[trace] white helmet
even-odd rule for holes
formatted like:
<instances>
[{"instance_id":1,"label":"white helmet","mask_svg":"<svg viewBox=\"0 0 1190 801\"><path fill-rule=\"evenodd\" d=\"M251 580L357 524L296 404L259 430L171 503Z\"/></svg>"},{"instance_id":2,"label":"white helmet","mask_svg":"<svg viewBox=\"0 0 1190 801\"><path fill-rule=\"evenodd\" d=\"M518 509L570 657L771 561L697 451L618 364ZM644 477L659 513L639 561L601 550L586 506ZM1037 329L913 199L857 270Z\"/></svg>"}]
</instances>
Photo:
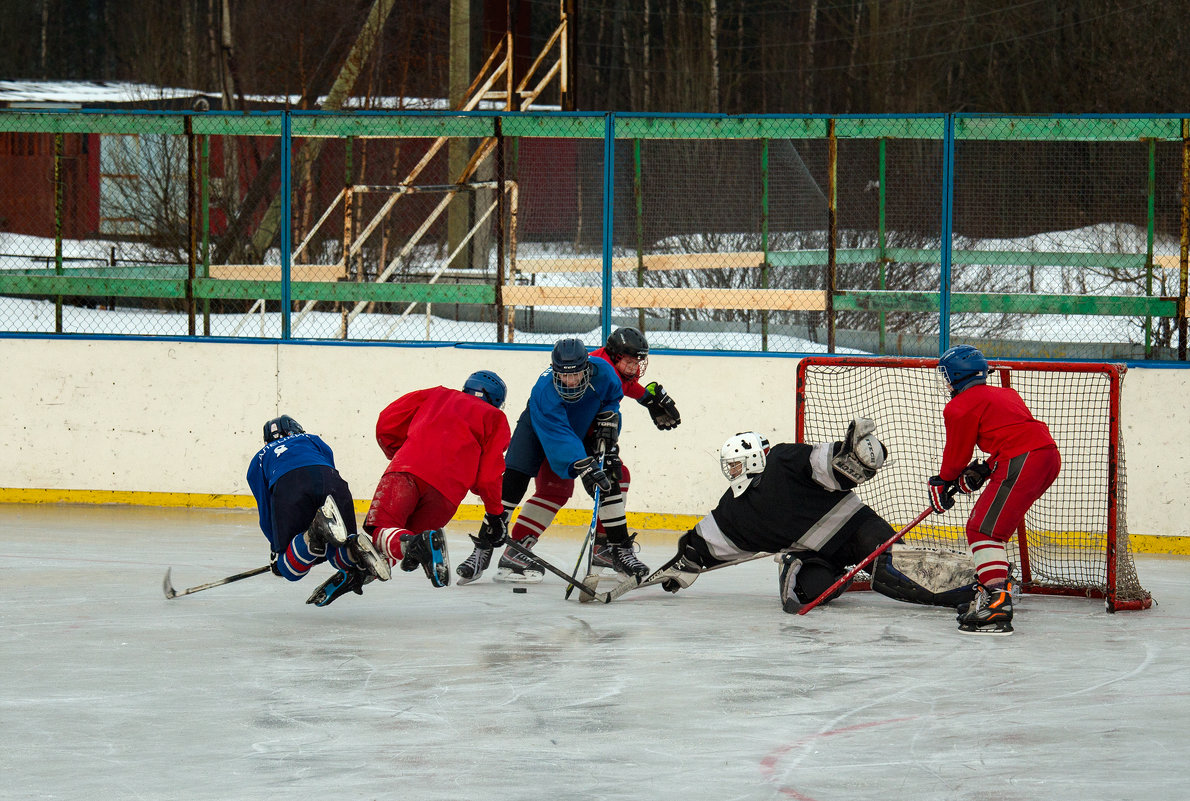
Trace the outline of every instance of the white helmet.
<instances>
[{"instance_id":1,"label":"white helmet","mask_svg":"<svg viewBox=\"0 0 1190 801\"><path fill-rule=\"evenodd\" d=\"M741 432L731 437L722 445L720 455L722 472L729 481L734 496L738 497L745 491L755 477L763 473L766 463L766 456L769 449L769 441L755 432Z\"/></svg>"}]
</instances>

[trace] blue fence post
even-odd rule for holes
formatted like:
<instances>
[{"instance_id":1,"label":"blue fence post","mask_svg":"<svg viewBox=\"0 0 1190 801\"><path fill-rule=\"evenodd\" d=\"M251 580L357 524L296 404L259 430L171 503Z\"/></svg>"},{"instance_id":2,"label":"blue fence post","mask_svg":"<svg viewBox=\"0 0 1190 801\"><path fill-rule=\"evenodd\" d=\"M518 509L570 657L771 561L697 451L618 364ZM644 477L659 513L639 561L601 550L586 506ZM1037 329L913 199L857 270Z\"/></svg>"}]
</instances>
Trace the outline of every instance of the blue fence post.
<instances>
[{"instance_id":1,"label":"blue fence post","mask_svg":"<svg viewBox=\"0 0 1190 801\"><path fill-rule=\"evenodd\" d=\"M291 303L291 221L292 208L291 185L291 113L287 110L282 112L282 131L280 147L280 173L281 215L279 241L282 286L281 297L282 326L281 339L291 339L290 307Z\"/></svg>"},{"instance_id":2,"label":"blue fence post","mask_svg":"<svg viewBox=\"0 0 1190 801\"><path fill-rule=\"evenodd\" d=\"M955 115L947 113L944 128L942 178L942 199L940 245L940 298L939 321L939 356L949 348L951 303L950 298L952 283L952 245L955 141Z\"/></svg>"},{"instance_id":3,"label":"blue fence post","mask_svg":"<svg viewBox=\"0 0 1190 801\"><path fill-rule=\"evenodd\" d=\"M611 330L612 286L612 255L614 220L614 187L615 167L614 163L615 147L615 113L608 113L605 118L604 167L603 181L604 185L602 243L602 298L600 314L601 336L600 344L605 342Z\"/></svg>"}]
</instances>

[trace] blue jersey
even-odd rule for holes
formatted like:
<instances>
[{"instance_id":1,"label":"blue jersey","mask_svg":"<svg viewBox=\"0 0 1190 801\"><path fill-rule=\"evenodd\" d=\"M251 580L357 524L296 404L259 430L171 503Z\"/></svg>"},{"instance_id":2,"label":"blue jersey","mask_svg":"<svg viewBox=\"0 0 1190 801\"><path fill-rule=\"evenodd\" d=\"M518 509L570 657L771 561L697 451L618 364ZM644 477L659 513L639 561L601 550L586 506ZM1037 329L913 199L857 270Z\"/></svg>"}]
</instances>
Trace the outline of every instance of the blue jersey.
<instances>
[{"instance_id":1,"label":"blue jersey","mask_svg":"<svg viewBox=\"0 0 1190 801\"><path fill-rule=\"evenodd\" d=\"M588 363L592 366L591 383L581 398L573 402L564 402L555 388L552 368L543 372L532 389L526 412L552 470L559 476L574 478L570 468L573 463L588 456L583 440L597 413L607 410L618 411L623 394L622 383L614 368L606 360L595 358ZM525 422L525 414L518 422L518 430ZM536 467L530 473L536 473Z\"/></svg>"},{"instance_id":2,"label":"blue jersey","mask_svg":"<svg viewBox=\"0 0 1190 801\"><path fill-rule=\"evenodd\" d=\"M272 487L281 476L295 469L308 466L323 465L335 468L332 449L315 434L299 434L282 438L264 446L253 458L249 466L246 478L259 508L259 525L267 537L272 530L271 504L272 500Z\"/></svg>"}]
</instances>

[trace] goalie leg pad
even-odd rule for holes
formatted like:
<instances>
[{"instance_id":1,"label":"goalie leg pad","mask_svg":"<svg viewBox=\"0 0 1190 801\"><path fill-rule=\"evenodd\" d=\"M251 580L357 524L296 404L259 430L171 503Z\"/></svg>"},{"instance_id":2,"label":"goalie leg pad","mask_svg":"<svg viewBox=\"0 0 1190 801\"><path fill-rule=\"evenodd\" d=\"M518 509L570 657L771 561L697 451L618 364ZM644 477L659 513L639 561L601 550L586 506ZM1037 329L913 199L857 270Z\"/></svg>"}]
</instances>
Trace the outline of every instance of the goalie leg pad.
<instances>
[{"instance_id":1,"label":"goalie leg pad","mask_svg":"<svg viewBox=\"0 0 1190 801\"><path fill-rule=\"evenodd\" d=\"M911 549L899 549L883 554L876 561L872 576L872 589L890 598L910 603L954 607L970 602L974 598L976 587L972 559L958 554Z\"/></svg>"}]
</instances>

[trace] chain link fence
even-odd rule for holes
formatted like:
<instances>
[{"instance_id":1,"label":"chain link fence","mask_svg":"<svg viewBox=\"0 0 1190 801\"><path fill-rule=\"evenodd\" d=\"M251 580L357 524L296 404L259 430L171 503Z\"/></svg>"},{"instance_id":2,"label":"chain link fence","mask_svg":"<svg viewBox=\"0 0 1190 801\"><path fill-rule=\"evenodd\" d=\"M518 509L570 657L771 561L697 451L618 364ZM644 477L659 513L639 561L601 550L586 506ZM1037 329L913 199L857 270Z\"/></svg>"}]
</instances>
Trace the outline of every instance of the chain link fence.
<instances>
[{"instance_id":1,"label":"chain link fence","mask_svg":"<svg viewBox=\"0 0 1190 801\"><path fill-rule=\"evenodd\" d=\"M860 118L492 112L254 113L0 111L0 333L539 344L574 335L595 346L617 325L638 326L654 348L743 352L935 355L953 340L977 344L991 356L1184 361L1189 157L1186 120L1145 116L1015 117L936 115Z\"/></svg>"}]
</instances>

